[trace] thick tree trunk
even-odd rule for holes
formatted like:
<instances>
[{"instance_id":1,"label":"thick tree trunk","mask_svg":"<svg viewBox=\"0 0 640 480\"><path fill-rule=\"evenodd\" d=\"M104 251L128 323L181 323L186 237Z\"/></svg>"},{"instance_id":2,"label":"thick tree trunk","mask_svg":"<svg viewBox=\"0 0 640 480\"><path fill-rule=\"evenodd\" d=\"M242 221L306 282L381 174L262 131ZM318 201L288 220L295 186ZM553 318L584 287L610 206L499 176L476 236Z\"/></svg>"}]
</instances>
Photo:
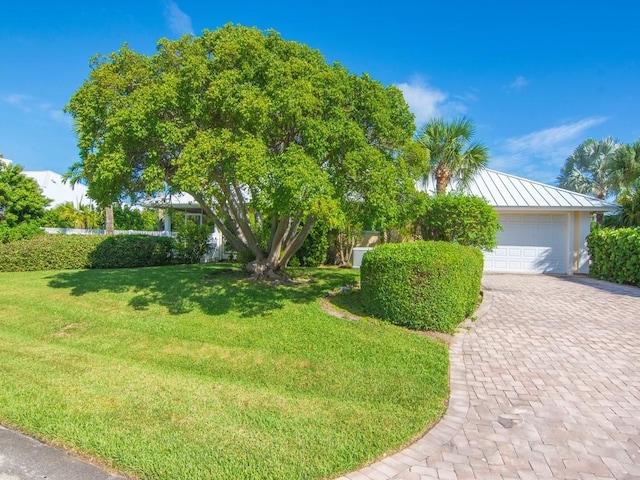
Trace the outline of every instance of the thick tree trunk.
<instances>
[{"instance_id":1,"label":"thick tree trunk","mask_svg":"<svg viewBox=\"0 0 640 480\"><path fill-rule=\"evenodd\" d=\"M245 269L247 272L251 274L251 279L260 281L264 280L279 283L284 283L288 284L291 283L291 279L280 271L281 262L269 262L265 259L260 260L255 260L246 264Z\"/></svg>"}]
</instances>

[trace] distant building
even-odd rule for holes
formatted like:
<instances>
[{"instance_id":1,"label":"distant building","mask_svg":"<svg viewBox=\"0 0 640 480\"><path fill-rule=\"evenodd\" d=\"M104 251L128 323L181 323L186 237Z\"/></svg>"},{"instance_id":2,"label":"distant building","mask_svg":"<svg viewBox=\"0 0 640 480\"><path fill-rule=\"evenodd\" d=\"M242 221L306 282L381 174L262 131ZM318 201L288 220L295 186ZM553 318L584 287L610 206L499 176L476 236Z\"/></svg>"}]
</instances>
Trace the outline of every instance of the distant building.
<instances>
[{"instance_id":1,"label":"distant building","mask_svg":"<svg viewBox=\"0 0 640 480\"><path fill-rule=\"evenodd\" d=\"M72 203L75 208L85 205L90 205L94 203L87 195L87 187L81 184L77 184L73 186L68 183L64 183L61 175L55 172L49 170L41 171L28 171L22 170L24 175L33 179L37 182L44 196L52 201L48 208L52 208L65 203ZM9 158L0 158L0 162L10 166L13 162Z\"/></svg>"},{"instance_id":2,"label":"distant building","mask_svg":"<svg viewBox=\"0 0 640 480\"><path fill-rule=\"evenodd\" d=\"M80 184L72 185L68 183L64 183L61 175L52 171L47 170L45 171L23 171L24 175L34 179L40 187L44 196L52 200L52 202L48 208L52 208L65 203L71 203L77 208L82 205L89 205L93 203L87 195L87 186Z\"/></svg>"}]
</instances>

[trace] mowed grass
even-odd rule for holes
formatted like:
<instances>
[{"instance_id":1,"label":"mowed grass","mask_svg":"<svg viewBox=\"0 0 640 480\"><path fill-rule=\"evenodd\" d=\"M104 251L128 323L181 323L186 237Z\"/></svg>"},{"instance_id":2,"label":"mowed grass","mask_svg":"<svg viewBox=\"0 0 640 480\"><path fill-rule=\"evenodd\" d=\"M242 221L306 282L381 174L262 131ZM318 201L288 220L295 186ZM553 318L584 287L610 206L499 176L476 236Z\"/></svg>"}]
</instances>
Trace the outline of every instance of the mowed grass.
<instances>
[{"instance_id":1,"label":"mowed grass","mask_svg":"<svg viewBox=\"0 0 640 480\"><path fill-rule=\"evenodd\" d=\"M55 444L97 459L126 474L144 479L311 479L333 477L363 465L410 442L443 414L448 392L448 355L444 344L399 328L377 322L353 322L332 317L320 309L319 298L334 288L356 281L358 273L350 270L327 269L299 270L308 279L294 286L271 286L248 281L243 274L220 264L136 269L14 273L0 273L0 421Z\"/></svg>"}]
</instances>

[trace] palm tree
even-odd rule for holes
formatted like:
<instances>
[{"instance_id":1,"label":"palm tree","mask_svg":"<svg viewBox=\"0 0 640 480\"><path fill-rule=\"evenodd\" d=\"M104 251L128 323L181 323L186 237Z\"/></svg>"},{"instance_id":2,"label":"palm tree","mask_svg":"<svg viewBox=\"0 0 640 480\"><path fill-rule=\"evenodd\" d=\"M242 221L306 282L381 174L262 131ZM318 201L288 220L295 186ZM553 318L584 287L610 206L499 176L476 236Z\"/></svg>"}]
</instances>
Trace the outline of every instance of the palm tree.
<instances>
[{"instance_id":1,"label":"palm tree","mask_svg":"<svg viewBox=\"0 0 640 480\"><path fill-rule=\"evenodd\" d=\"M567 159L557 180L560 187L580 193L594 196L600 199L605 199L610 192L615 189L615 183L612 174L612 164L617 152L622 146L611 136L599 141L591 138L581 143Z\"/></svg>"},{"instance_id":2,"label":"palm tree","mask_svg":"<svg viewBox=\"0 0 640 480\"><path fill-rule=\"evenodd\" d=\"M614 192L620 194L628 194L630 190L637 189L640 185L640 139L633 144L629 145L622 145L616 152L610 164L611 187Z\"/></svg>"},{"instance_id":3,"label":"palm tree","mask_svg":"<svg viewBox=\"0 0 640 480\"><path fill-rule=\"evenodd\" d=\"M475 175L487 165L488 159L488 150L481 142L471 140L475 133L475 126L470 119L463 117L449 123L441 118L433 119L425 124L418 133L417 141L427 149L430 155L429 163L430 173L436 182L436 193L440 195L445 194L449 183L453 180L457 181L460 188L466 187Z\"/></svg>"},{"instance_id":4,"label":"palm tree","mask_svg":"<svg viewBox=\"0 0 640 480\"><path fill-rule=\"evenodd\" d=\"M64 184L68 181L72 187L81 182L86 182L87 178L83 161L76 161L67 172L62 175ZM107 235L114 235L114 220L113 205L109 204L104 207L105 213L105 231ZM81 205L78 209L82 210Z\"/></svg>"}]
</instances>

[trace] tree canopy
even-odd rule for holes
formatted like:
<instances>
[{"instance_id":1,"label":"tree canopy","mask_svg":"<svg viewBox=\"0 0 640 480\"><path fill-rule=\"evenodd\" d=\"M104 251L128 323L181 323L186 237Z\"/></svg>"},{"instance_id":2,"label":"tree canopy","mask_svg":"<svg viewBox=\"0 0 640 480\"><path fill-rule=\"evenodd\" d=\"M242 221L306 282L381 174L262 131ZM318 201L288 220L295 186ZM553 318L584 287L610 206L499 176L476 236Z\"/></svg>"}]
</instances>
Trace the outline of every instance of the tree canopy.
<instances>
[{"instance_id":1,"label":"tree canopy","mask_svg":"<svg viewBox=\"0 0 640 480\"><path fill-rule=\"evenodd\" d=\"M354 75L338 63L329 65L317 50L281 38L277 32L229 25L215 31L204 31L200 37L186 36L176 41L160 40L155 55L136 54L125 45L117 52L93 59L90 75L65 107L75 120L83 174L88 180L89 194L104 205L121 197L183 190L194 197L236 250L250 249L257 256L252 268L258 276L286 264L304 240L318 218L335 222L348 216L382 226L393 218L395 202L414 187L399 150L413 134L413 118L399 89L383 85L366 75Z\"/></svg>"},{"instance_id":2,"label":"tree canopy","mask_svg":"<svg viewBox=\"0 0 640 480\"><path fill-rule=\"evenodd\" d=\"M45 207L52 202L43 195L38 184L35 180L24 175L23 170L21 166L8 163L0 162L0 223L4 224L9 227L14 227L22 223L39 221L43 216Z\"/></svg>"},{"instance_id":3,"label":"tree canopy","mask_svg":"<svg viewBox=\"0 0 640 480\"><path fill-rule=\"evenodd\" d=\"M429 172L435 181L437 194L442 195L446 193L447 187L452 180L456 180L460 187L467 186L469 182L482 168L486 167L488 160L488 150L481 142L472 140L475 133L475 125L470 119L464 117L448 122L441 118L432 119L424 125L418 133L417 142L429 152Z\"/></svg>"},{"instance_id":4,"label":"tree canopy","mask_svg":"<svg viewBox=\"0 0 640 480\"><path fill-rule=\"evenodd\" d=\"M608 137L600 141L590 138L580 144L566 160L557 179L559 186L563 188L585 194L592 195L600 199L605 199L615 185L612 174L612 163L621 144L612 137Z\"/></svg>"}]
</instances>

